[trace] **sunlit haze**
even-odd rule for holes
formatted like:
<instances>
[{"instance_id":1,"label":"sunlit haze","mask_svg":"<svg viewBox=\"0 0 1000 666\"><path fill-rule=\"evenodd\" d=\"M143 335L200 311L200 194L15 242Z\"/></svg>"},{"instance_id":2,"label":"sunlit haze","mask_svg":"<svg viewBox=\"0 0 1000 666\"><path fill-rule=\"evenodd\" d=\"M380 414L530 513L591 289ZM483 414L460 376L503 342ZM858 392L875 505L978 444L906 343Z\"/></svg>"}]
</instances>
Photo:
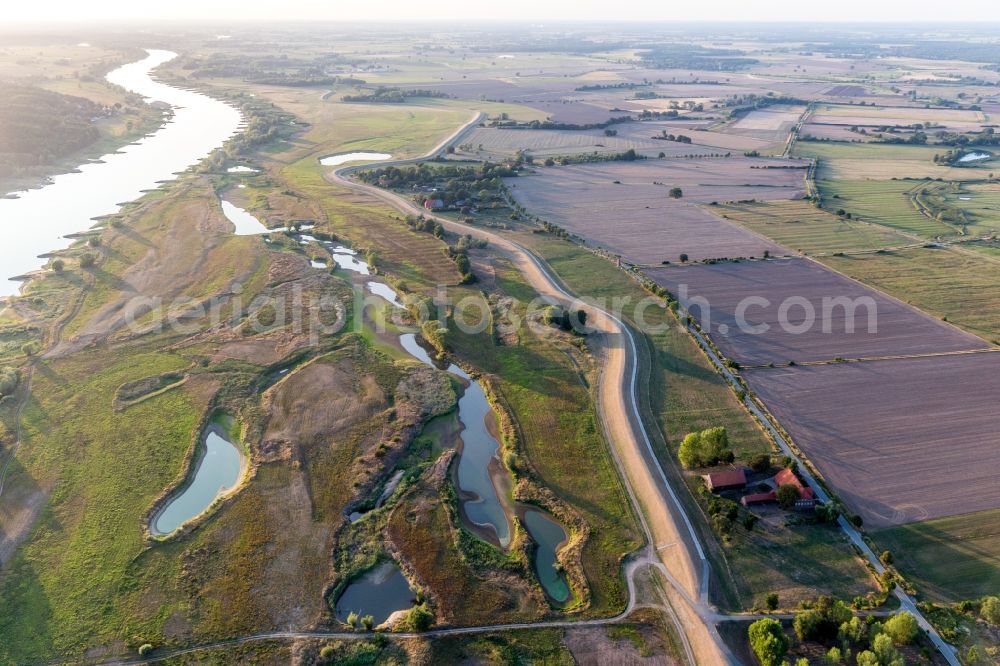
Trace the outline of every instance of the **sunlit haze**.
<instances>
[{"instance_id":1,"label":"sunlit haze","mask_svg":"<svg viewBox=\"0 0 1000 666\"><path fill-rule=\"evenodd\" d=\"M497 19L531 22L560 20L587 21L797 21L873 22L906 20L921 21L961 21L978 22L1000 20L1000 11L993 0L959 0L954 2L925 4L918 9L902 0L883 0L879 2L851 0L835 3L805 3L788 0L749 2L742 0L720 0L710 3L686 3L645 0L629 3L627 13L618 12L619 7L600 0L511 0L501 3L469 3L456 0L429 0L417 3L404 0L387 0L375 3L292 0L284 2L251 2L236 0L177 0L167 3L137 3L124 0L107 0L85 3L67 0L43 3L10 3L4 10L5 20L13 23L36 22L100 22L172 20L394 20L398 21L429 20L471 21Z\"/></svg>"}]
</instances>

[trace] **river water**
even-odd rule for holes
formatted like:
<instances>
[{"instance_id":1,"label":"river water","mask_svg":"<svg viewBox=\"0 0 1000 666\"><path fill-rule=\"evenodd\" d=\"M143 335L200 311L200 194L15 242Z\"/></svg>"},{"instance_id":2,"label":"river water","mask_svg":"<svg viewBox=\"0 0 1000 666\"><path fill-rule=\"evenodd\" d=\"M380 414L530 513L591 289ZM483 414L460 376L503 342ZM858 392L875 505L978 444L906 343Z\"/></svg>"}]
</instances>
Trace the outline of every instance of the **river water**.
<instances>
[{"instance_id":1,"label":"river water","mask_svg":"<svg viewBox=\"0 0 1000 666\"><path fill-rule=\"evenodd\" d=\"M242 118L238 109L200 93L176 88L154 81L149 74L154 68L174 58L177 54L161 50L149 50L146 58L114 70L107 75L108 80L150 100L164 102L175 109L172 120L150 136L103 157L100 162L89 162L80 166L79 171L55 176L46 187L19 192L17 199L0 199L0 227L3 231L3 241L0 245L0 297L16 294L20 283L8 279L40 269L46 263L38 255L67 247L71 242L65 235L87 230L94 224L93 218L118 212L120 204L138 199L145 190L157 188L160 181L167 181L207 156L241 128Z\"/></svg>"}]
</instances>

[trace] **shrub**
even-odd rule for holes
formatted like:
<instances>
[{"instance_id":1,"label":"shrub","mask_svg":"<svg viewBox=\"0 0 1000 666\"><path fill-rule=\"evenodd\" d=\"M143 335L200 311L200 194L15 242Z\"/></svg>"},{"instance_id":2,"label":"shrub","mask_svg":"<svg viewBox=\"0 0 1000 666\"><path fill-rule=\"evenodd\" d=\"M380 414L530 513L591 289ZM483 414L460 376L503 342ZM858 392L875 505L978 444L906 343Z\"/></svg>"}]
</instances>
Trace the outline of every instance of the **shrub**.
<instances>
[{"instance_id":1,"label":"shrub","mask_svg":"<svg viewBox=\"0 0 1000 666\"><path fill-rule=\"evenodd\" d=\"M831 647L825 656L826 663L833 666L843 663L843 654L838 647Z\"/></svg>"},{"instance_id":2,"label":"shrub","mask_svg":"<svg viewBox=\"0 0 1000 666\"><path fill-rule=\"evenodd\" d=\"M358 621L358 614L353 611L348 614L346 619L346 623L351 627L355 627Z\"/></svg>"},{"instance_id":3,"label":"shrub","mask_svg":"<svg viewBox=\"0 0 1000 666\"><path fill-rule=\"evenodd\" d=\"M327 645L320 649L319 654L321 658L328 661L333 659L336 653L335 649L332 645Z\"/></svg>"},{"instance_id":4,"label":"shrub","mask_svg":"<svg viewBox=\"0 0 1000 666\"><path fill-rule=\"evenodd\" d=\"M891 565L893 562L893 557L891 551L885 550L880 554L879 558L882 563L887 566Z\"/></svg>"},{"instance_id":5,"label":"shrub","mask_svg":"<svg viewBox=\"0 0 1000 666\"><path fill-rule=\"evenodd\" d=\"M848 621L841 624L838 631L838 638L841 642L854 644L859 643L867 636L867 626L859 617L855 616Z\"/></svg>"},{"instance_id":6,"label":"shrub","mask_svg":"<svg viewBox=\"0 0 1000 666\"><path fill-rule=\"evenodd\" d=\"M752 648L763 666L779 666L783 661L789 645L789 641L780 623L773 619L761 619L752 623L748 630L748 636Z\"/></svg>"},{"instance_id":7,"label":"shrub","mask_svg":"<svg viewBox=\"0 0 1000 666\"><path fill-rule=\"evenodd\" d=\"M3 397L14 392L18 384L19 378L17 371L15 369L8 367L0 367L0 397Z\"/></svg>"},{"instance_id":8,"label":"shrub","mask_svg":"<svg viewBox=\"0 0 1000 666\"><path fill-rule=\"evenodd\" d=\"M916 638L919 633L919 627L916 618L908 612L904 611L890 617L883 625L883 632L891 638L896 645L905 645L910 643Z\"/></svg>"},{"instance_id":9,"label":"shrub","mask_svg":"<svg viewBox=\"0 0 1000 666\"><path fill-rule=\"evenodd\" d=\"M364 628L370 631L374 625L374 617L371 615L366 615L361 618L361 622Z\"/></svg>"},{"instance_id":10,"label":"shrub","mask_svg":"<svg viewBox=\"0 0 1000 666\"><path fill-rule=\"evenodd\" d=\"M755 472L762 473L768 470L771 464L770 456L765 453L760 453L753 456L749 461L749 465Z\"/></svg>"},{"instance_id":11,"label":"shrub","mask_svg":"<svg viewBox=\"0 0 1000 666\"><path fill-rule=\"evenodd\" d=\"M773 611L777 609L779 604L779 599L778 594L773 592L768 594L765 599L765 603L768 610Z\"/></svg>"},{"instance_id":12,"label":"shrub","mask_svg":"<svg viewBox=\"0 0 1000 666\"><path fill-rule=\"evenodd\" d=\"M800 499L800 493L798 487L793 484L784 484L778 488L776 495L777 503L781 508L788 509L794 506L795 502Z\"/></svg>"},{"instance_id":13,"label":"shrub","mask_svg":"<svg viewBox=\"0 0 1000 666\"><path fill-rule=\"evenodd\" d=\"M983 599L980 611L981 618L988 623L995 626L1000 626L1000 598L993 596L988 596Z\"/></svg>"},{"instance_id":14,"label":"shrub","mask_svg":"<svg viewBox=\"0 0 1000 666\"><path fill-rule=\"evenodd\" d=\"M432 625L434 620L433 614L425 604L421 604L411 608L407 614L406 619L404 624L410 631L421 632L428 630Z\"/></svg>"},{"instance_id":15,"label":"shrub","mask_svg":"<svg viewBox=\"0 0 1000 666\"><path fill-rule=\"evenodd\" d=\"M83 268L89 268L93 267L96 263L96 256L91 253L84 253L80 258L80 266Z\"/></svg>"},{"instance_id":16,"label":"shrub","mask_svg":"<svg viewBox=\"0 0 1000 666\"><path fill-rule=\"evenodd\" d=\"M52 261L52 268L55 272L59 273L63 272L65 266L65 262L61 259L58 258Z\"/></svg>"},{"instance_id":17,"label":"shrub","mask_svg":"<svg viewBox=\"0 0 1000 666\"><path fill-rule=\"evenodd\" d=\"M154 647L151 643L143 643L138 649L138 654L144 657L148 655L153 651Z\"/></svg>"}]
</instances>

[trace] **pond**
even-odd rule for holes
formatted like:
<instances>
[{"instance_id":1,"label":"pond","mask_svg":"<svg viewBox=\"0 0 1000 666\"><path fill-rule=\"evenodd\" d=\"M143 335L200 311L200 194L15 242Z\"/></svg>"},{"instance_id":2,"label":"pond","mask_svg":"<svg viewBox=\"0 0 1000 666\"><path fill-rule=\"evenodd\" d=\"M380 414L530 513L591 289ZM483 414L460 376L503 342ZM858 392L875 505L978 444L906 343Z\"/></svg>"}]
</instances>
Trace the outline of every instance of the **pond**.
<instances>
[{"instance_id":1,"label":"pond","mask_svg":"<svg viewBox=\"0 0 1000 666\"><path fill-rule=\"evenodd\" d=\"M258 173L258 170L254 168L242 165L238 165L236 166L230 167L226 170L228 174L229 173Z\"/></svg>"},{"instance_id":2,"label":"pond","mask_svg":"<svg viewBox=\"0 0 1000 666\"><path fill-rule=\"evenodd\" d=\"M18 198L0 198L0 228L7 228L0 250L0 297L17 293L19 284L8 279L35 271L47 262L40 255L66 247L72 242L65 236L91 228L94 218L119 212L121 203L138 199L144 192L159 187L205 157L242 127L242 116L236 108L197 92L175 88L156 81L150 75L156 67L174 58L176 54L161 50L149 50L146 58L117 68L107 75L107 80L149 100L165 102L173 108L173 119L154 133L97 160L89 160L73 172L55 176L45 187L18 193Z\"/></svg>"},{"instance_id":3,"label":"pond","mask_svg":"<svg viewBox=\"0 0 1000 666\"><path fill-rule=\"evenodd\" d=\"M352 152L327 156L320 159L320 164L324 166L339 166L348 162L361 161L382 161L390 159L393 156L390 154L374 152Z\"/></svg>"},{"instance_id":4,"label":"pond","mask_svg":"<svg viewBox=\"0 0 1000 666\"><path fill-rule=\"evenodd\" d=\"M986 152L971 152L965 154L958 158L958 163L965 163L990 159L992 155Z\"/></svg>"},{"instance_id":5,"label":"pond","mask_svg":"<svg viewBox=\"0 0 1000 666\"><path fill-rule=\"evenodd\" d=\"M232 222L235 228L234 234L238 236L257 235L265 234L271 231L254 216L245 210L223 199L220 199L221 206L224 214L229 221Z\"/></svg>"},{"instance_id":6,"label":"pond","mask_svg":"<svg viewBox=\"0 0 1000 666\"><path fill-rule=\"evenodd\" d=\"M497 480L493 475L506 472L497 456L500 446L487 424L495 420L495 415L482 387L458 366L451 364L446 370L469 383L459 400L458 417L462 429L459 435L463 445L458 464L458 486L464 496L461 501L465 517L475 525L490 529L503 549L510 543L510 524L508 516L514 510L509 499L497 489ZM564 528L541 510L520 504L516 509L523 512L525 527L538 546L534 562L537 575L547 594L559 604L569 599L569 588L565 578L557 569L555 552L567 537ZM431 367L437 367L427 350L417 340L414 333L400 335L400 345L413 357Z\"/></svg>"},{"instance_id":7,"label":"pond","mask_svg":"<svg viewBox=\"0 0 1000 666\"><path fill-rule=\"evenodd\" d=\"M353 612L360 618L370 614L374 619L375 625L383 623L393 612L410 608L413 602L413 593L406 578L394 562L387 561L371 569L348 585L337 599L335 606L336 617L342 622L346 622L348 615Z\"/></svg>"},{"instance_id":8,"label":"pond","mask_svg":"<svg viewBox=\"0 0 1000 666\"><path fill-rule=\"evenodd\" d=\"M564 576L557 567L556 551L568 539L565 531L560 525L538 510L533 508L526 508L523 514L523 522L530 535L537 545L534 564L536 573L547 594L556 602L563 603L569 599L570 593L569 587Z\"/></svg>"},{"instance_id":9,"label":"pond","mask_svg":"<svg viewBox=\"0 0 1000 666\"><path fill-rule=\"evenodd\" d=\"M234 488L239 483L243 470L243 456L239 448L229 441L226 431L227 422L221 421L211 425L206 431L195 454L196 471L189 484L160 510L152 521L151 530L154 534L163 535L172 533L188 521L204 512L218 498Z\"/></svg>"}]
</instances>

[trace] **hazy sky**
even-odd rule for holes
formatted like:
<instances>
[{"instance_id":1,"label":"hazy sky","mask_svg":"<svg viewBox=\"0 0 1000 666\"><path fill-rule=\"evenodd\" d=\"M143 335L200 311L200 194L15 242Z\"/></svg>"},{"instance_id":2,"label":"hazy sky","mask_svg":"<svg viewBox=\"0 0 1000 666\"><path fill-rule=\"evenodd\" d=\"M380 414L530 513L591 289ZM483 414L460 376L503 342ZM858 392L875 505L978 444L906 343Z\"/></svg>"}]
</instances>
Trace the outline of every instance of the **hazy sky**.
<instances>
[{"instance_id":1,"label":"hazy sky","mask_svg":"<svg viewBox=\"0 0 1000 666\"><path fill-rule=\"evenodd\" d=\"M495 19L532 21L575 20L741 21L745 20L768 21L1000 21L1000 3L995 0L952 0L931 3L908 0L839 0L835 2L811 2L807 0L709 0L700 2L669 0L635 0L617 3L606 0L495 0L491 2L447 0L175 0L152 1L148 0L50 0L44 1L12 0L2 10L4 22L69 21L86 21L205 19L215 20L230 17L249 19L320 20L472 20Z\"/></svg>"}]
</instances>

